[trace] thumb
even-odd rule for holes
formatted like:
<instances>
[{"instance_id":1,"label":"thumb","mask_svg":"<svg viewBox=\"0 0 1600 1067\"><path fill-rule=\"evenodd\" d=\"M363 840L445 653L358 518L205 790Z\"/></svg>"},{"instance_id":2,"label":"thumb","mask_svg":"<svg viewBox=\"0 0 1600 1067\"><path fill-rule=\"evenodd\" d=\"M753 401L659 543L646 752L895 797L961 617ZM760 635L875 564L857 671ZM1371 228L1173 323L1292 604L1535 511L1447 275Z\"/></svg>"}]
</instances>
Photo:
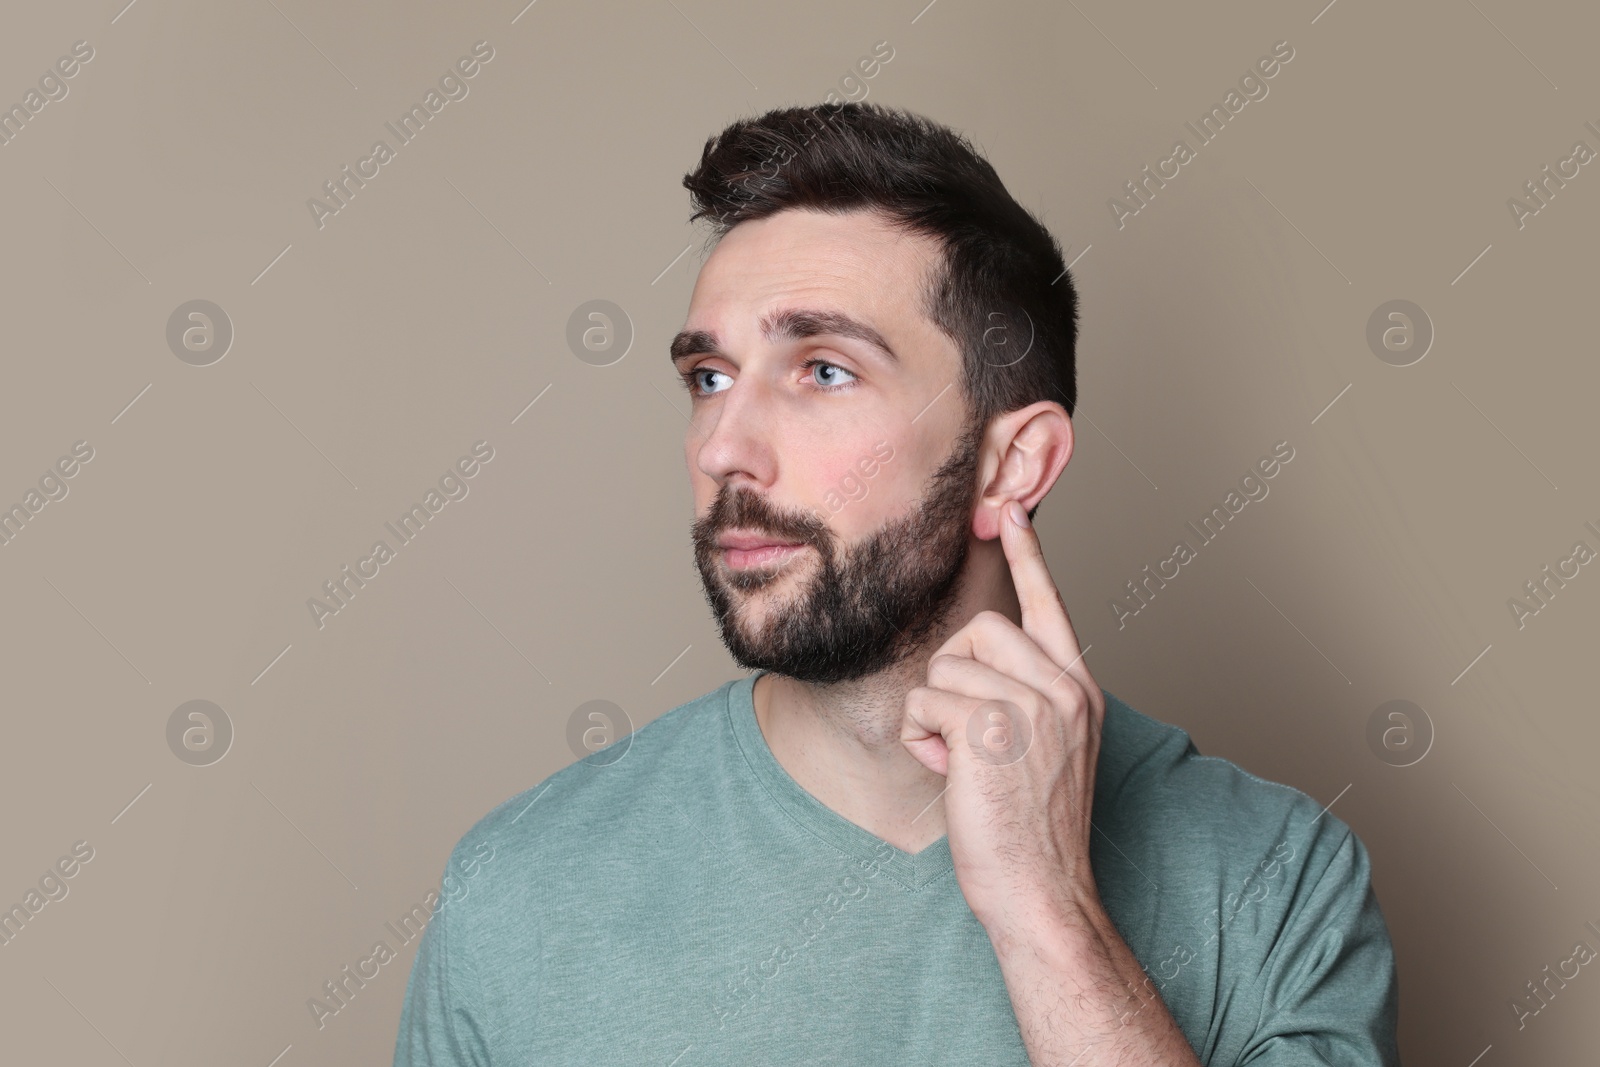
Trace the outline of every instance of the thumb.
<instances>
[{"instance_id":1,"label":"thumb","mask_svg":"<svg viewBox=\"0 0 1600 1067\"><path fill-rule=\"evenodd\" d=\"M930 770L942 776L947 776L949 754L948 747L942 736L934 734L923 738L910 738L902 737L902 744L918 762Z\"/></svg>"}]
</instances>

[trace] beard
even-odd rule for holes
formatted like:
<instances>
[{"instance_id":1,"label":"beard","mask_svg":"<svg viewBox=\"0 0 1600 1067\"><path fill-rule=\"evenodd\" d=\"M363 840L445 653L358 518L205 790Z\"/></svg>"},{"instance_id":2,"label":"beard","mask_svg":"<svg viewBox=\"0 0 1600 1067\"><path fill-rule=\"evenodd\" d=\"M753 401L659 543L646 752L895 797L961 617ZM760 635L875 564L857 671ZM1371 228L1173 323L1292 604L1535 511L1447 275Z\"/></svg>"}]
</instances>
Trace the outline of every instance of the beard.
<instances>
[{"instance_id":1,"label":"beard","mask_svg":"<svg viewBox=\"0 0 1600 1067\"><path fill-rule=\"evenodd\" d=\"M956 605L959 580L967 559L982 427L969 426L960 436L951 455L930 478L927 491L907 514L891 520L859 543L841 546L816 512L783 512L752 491L720 489L708 513L692 526L696 565L726 648L740 668L768 671L814 685L854 681L892 667L926 644ZM813 553L802 548L777 567L734 570L723 566L717 535L736 529L812 547L820 563L781 603L772 592L791 570L799 574ZM760 625L751 620L750 604L765 591L768 599Z\"/></svg>"}]
</instances>

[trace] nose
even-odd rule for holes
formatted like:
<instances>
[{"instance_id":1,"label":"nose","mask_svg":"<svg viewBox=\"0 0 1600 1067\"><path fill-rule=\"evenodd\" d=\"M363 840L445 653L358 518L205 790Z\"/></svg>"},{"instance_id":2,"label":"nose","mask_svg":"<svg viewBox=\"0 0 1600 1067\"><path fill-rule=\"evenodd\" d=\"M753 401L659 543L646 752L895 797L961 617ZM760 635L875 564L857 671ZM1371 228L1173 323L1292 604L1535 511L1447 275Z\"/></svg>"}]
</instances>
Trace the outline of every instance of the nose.
<instances>
[{"instance_id":1,"label":"nose","mask_svg":"<svg viewBox=\"0 0 1600 1067\"><path fill-rule=\"evenodd\" d=\"M714 404L703 404L691 423L690 436L701 435L695 454L695 462L701 471L721 486L743 475L756 487L771 486L776 474L776 455L773 446L773 406L763 392L763 384L753 375L744 375L720 393Z\"/></svg>"}]
</instances>

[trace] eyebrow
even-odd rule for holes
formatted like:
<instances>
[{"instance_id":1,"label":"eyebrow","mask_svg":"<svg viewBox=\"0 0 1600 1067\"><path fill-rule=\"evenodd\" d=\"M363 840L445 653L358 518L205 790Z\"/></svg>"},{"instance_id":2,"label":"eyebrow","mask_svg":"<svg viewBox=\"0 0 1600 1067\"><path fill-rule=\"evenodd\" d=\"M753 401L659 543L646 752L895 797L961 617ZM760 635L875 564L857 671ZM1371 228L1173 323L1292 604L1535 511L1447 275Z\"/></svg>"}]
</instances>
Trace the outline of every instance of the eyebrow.
<instances>
[{"instance_id":1,"label":"eyebrow","mask_svg":"<svg viewBox=\"0 0 1600 1067\"><path fill-rule=\"evenodd\" d=\"M899 357L876 329L856 318L837 311L798 308L777 310L762 317L760 324L762 336L769 342L828 335L850 338L866 343L892 365L898 365ZM670 345L671 361L675 365L692 356L703 354L723 354L715 334L704 330L685 330L676 335Z\"/></svg>"}]
</instances>

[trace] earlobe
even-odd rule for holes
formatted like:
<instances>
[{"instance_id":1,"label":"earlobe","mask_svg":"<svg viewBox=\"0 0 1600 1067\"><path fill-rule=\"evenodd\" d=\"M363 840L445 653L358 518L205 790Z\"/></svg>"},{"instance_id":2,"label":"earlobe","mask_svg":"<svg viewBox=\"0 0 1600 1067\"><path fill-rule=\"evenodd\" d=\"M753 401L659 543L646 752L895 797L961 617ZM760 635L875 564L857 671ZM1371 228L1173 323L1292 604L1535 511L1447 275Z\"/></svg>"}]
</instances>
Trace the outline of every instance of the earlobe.
<instances>
[{"instance_id":1,"label":"earlobe","mask_svg":"<svg viewBox=\"0 0 1600 1067\"><path fill-rule=\"evenodd\" d=\"M981 541L998 541L1001 536L1000 523L1005 521L1004 508L1011 497L985 495L980 501L973 517L973 535Z\"/></svg>"},{"instance_id":2,"label":"earlobe","mask_svg":"<svg viewBox=\"0 0 1600 1067\"><path fill-rule=\"evenodd\" d=\"M978 541L987 541L994 540L1000 535L994 516L994 509L986 502L980 502L972 515L971 533Z\"/></svg>"}]
</instances>

